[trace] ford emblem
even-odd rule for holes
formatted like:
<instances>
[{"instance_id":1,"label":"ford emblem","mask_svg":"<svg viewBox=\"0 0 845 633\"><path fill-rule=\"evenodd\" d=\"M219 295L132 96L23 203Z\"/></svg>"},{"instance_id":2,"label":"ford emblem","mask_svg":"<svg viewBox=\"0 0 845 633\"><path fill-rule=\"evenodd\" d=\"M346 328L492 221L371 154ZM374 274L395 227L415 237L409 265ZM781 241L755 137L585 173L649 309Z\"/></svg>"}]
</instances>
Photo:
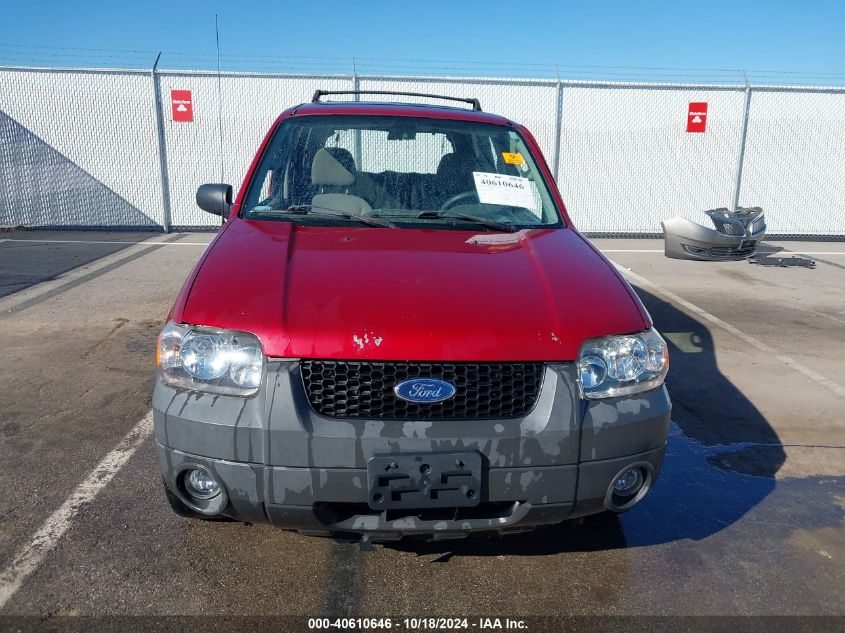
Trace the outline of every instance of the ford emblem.
<instances>
[{"instance_id":1,"label":"ford emblem","mask_svg":"<svg viewBox=\"0 0 845 633\"><path fill-rule=\"evenodd\" d=\"M444 401L454 396L456 392L455 386L451 383L443 380L427 378L414 378L397 383L394 387L394 392L397 397L408 402L423 403L435 403Z\"/></svg>"}]
</instances>

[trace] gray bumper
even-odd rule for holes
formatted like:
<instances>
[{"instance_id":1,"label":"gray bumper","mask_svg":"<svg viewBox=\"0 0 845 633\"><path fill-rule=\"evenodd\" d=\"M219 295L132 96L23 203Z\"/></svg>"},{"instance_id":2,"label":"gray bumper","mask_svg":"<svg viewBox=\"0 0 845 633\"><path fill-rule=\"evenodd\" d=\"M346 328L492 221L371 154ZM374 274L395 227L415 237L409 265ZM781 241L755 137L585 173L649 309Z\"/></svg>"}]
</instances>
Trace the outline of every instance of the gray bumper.
<instances>
[{"instance_id":1,"label":"gray bumper","mask_svg":"<svg viewBox=\"0 0 845 633\"><path fill-rule=\"evenodd\" d=\"M525 417L517 419L413 422L324 418L316 414L307 402L296 362L273 362L260 394L248 399L185 392L157 381L153 402L156 437L165 485L190 504L178 483L183 470L197 465L206 467L222 481L225 495L214 504L193 508L207 514L221 513L247 521L268 521L280 527L309 533L366 532L382 539L417 533L443 536L477 530L516 531L604 510L607 490L620 470L637 463L650 474L649 487L660 471L672 405L664 388L629 398L587 402L579 398L572 364L548 365L536 407ZM367 461L376 454L478 451L484 457L485 482L479 507L448 517L371 511L368 507Z\"/></svg>"},{"instance_id":2,"label":"gray bumper","mask_svg":"<svg viewBox=\"0 0 845 633\"><path fill-rule=\"evenodd\" d=\"M702 261L735 261L749 258L755 254L757 247L764 237L766 232L765 219L761 208L740 208L734 212L724 209L715 209L705 212L713 221L715 228L709 228L680 217L669 218L661 222L664 235L664 246L665 256L669 258Z\"/></svg>"}]
</instances>

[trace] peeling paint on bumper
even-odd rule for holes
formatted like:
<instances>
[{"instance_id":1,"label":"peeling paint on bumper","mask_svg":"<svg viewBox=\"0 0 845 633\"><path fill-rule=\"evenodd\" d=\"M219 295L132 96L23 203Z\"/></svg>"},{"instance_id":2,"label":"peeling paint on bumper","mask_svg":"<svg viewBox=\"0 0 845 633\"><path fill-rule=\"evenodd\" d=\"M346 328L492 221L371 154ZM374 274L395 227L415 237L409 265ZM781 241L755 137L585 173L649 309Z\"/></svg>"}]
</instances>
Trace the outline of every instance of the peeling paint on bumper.
<instances>
[{"instance_id":1,"label":"peeling paint on bumper","mask_svg":"<svg viewBox=\"0 0 845 633\"><path fill-rule=\"evenodd\" d=\"M637 462L648 464L656 477L662 461L672 406L664 387L627 398L587 401L579 399L572 363L548 364L537 404L528 415L520 419L432 421L334 419L318 416L307 402L296 362L271 362L266 382L257 396L248 399L186 392L157 382L153 403L156 435L162 471L167 486L179 495L178 474L192 464L205 466L221 480L229 497L225 515L253 522L268 521L281 528L316 534L339 532L367 533L377 538L391 538L407 534L447 535L481 530L516 531L605 510L604 495L620 469ZM372 511L367 508L367 462L373 455L451 450L481 452L484 464L482 503L475 512L448 518Z\"/></svg>"}]
</instances>

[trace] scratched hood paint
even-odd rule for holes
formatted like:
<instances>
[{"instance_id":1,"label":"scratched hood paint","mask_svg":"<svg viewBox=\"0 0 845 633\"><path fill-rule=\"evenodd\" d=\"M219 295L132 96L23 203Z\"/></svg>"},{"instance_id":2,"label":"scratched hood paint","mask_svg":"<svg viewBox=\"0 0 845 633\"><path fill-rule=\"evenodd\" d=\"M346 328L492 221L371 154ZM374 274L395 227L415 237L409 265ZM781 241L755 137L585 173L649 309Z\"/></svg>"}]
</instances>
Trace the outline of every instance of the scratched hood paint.
<instances>
[{"instance_id":1,"label":"scratched hood paint","mask_svg":"<svg viewBox=\"0 0 845 633\"><path fill-rule=\"evenodd\" d=\"M618 274L575 232L567 229L521 231L514 234L469 231L331 227L298 227L286 222L236 220L231 221L210 249L195 278L186 301L173 315L182 322L248 331L258 335L268 356L384 360L449 360L456 361L573 360L583 339L609 334L640 331L650 326L648 316Z\"/></svg>"}]
</instances>

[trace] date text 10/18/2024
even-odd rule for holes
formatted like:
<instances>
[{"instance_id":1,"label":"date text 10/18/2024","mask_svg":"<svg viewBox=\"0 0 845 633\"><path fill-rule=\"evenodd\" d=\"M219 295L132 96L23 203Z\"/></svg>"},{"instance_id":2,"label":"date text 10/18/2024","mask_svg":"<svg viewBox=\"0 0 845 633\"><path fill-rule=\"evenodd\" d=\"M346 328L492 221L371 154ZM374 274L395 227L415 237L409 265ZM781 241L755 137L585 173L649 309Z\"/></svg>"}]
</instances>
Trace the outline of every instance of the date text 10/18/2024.
<instances>
[{"instance_id":1,"label":"date text 10/18/2024","mask_svg":"<svg viewBox=\"0 0 845 633\"><path fill-rule=\"evenodd\" d=\"M463 618L412 617L405 618L308 618L308 630L363 631L374 630L388 630L393 629L415 631L440 630L470 630L474 629L488 631L527 630L528 626L523 620L506 618L488 618L484 617L475 619Z\"/></svg>"}]
</instances>

